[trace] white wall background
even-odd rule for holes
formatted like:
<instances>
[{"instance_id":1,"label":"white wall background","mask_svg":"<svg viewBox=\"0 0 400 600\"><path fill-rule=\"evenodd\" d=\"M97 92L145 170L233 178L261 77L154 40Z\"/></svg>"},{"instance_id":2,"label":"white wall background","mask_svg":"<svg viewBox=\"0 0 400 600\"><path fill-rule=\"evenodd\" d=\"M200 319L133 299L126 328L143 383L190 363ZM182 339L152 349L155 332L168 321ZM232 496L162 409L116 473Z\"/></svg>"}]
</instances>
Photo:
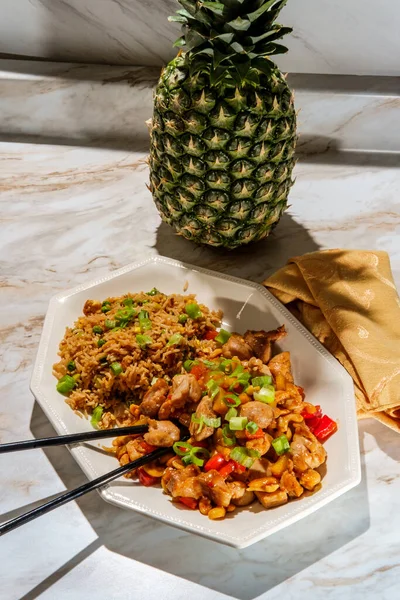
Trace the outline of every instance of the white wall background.
<instances>
[{"instance_id":1,"label":"white wall background","mask_svg":"<svg viewBox=\"0 0 400 600\"><path fill-rule=\"evenodd\" d=\"M176 0L0 0L0 53L41 57L54 60L119 64L134 64L161 65L174 54L171 44L176 36L176 28L167 22L167 16L177 8ZM400 75L400 0L288 0L288 4L282 13L281 21L294 27L294 33L288 41L290 54L280 58L279 65L287 71L317 73Z\"/></svg>"}]
</instances>

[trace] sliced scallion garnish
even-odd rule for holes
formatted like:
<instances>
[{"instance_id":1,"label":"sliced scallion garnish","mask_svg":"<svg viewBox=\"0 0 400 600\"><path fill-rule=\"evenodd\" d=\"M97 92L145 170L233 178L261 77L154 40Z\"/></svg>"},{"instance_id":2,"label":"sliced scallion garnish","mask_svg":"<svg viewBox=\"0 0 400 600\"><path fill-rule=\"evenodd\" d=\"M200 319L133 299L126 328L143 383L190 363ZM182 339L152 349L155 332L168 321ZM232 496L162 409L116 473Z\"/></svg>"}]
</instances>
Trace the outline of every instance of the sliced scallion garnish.
<instances>
[{"instance_id":1,"label":"sliced scallion garnish","mask_svg":"<svg viewBox=\"0 0 400 600\"><path fill-rule=\"evenodd\" d=\"M223 345L224 344L228 341L231 336L231 333L223 329L220 329L219 334L216 336L215 341Z\"/></svg>"},{"instance_id":2,"label":"sliced scallion garnish","mask_svg":"<svg viewBox=\"0 0 400 600\"><path fill-rule=\"evenodd\" d=\"M188 316L193 320L201 317L202 313L200 308L198 304L194 303L187 303L185 307L185 311Z\"/></svg>"},{"instance_id":3,"label":"sliced scallion garnish","mask_svg":"<svg viewBox=\"0 0 400 600\"><path fill-rule=\"evenodd\" d=\"M91 418L91 425L95 428L97 428L98 424L100 421L102 417L103 412L103 408L104 407L98 406L93 410Z\"/></svg>"},{"instance_id":4,"label":"sliced scallion garnish","mask_svg":"<svg viewBox=\"0 0 400 600\"><path fill-rule=\"evenodd\" d=\"M262 402L269 404L273 403L275 399L275 390L273 386L271 385L265 385L257 392L253 392L253 394L254 400Z\"/></svg>"}]
</instances>

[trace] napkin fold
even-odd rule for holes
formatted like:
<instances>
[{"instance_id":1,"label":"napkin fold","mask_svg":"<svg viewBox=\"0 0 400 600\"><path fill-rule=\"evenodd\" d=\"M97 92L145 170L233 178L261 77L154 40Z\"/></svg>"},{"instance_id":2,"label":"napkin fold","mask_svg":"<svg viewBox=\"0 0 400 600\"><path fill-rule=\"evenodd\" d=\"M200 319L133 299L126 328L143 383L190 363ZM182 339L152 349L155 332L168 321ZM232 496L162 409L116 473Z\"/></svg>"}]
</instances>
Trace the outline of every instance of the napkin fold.
<instances>
[{"instance_id":1,"label":"napkin fold","mask_svg":"<svg viewBox=\"0 0 400 600\"><path fill-rule=\"evenodd\" d=\"M340 362L353 378L357 405L358 418L373 417L400 433L400 301L392 276L389 258L386 252L335 249L314 252L290 259L287 265L270 277L263 283L310 331Z\"/></svg>"}]
</instances>

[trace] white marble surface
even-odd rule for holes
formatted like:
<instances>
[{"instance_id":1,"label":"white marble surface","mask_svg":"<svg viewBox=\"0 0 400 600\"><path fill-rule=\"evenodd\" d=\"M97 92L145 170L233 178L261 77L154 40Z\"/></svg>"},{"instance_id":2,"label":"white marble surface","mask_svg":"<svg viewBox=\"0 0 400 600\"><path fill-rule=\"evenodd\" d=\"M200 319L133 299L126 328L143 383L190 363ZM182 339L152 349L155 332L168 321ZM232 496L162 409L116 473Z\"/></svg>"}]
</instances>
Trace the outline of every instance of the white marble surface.
<instances>
[{"instance_id":1,"label":"white marble surface","mask_svg":"<svg viewBox=\"0 0 400 600\"><path fill-rule=\"evenodd\" d=\"M175 0L59 0L2 0L0 12L0 52L19 55L42 57L52 60L121 64L160 65L173 55L172 43L177 37L178 28L166 19L177 7ZM400 8L397 0L383 0L376 2L361 0L300 0L289 0L279 20L295 29L288 40L289 54L278 58L279 66L290 72L399 75L400 38L398 34Z\"/></svg>"},{"instance_id":2,"label":"white marble surface","mask_svg":"<svg viewBox=\"0 0 400 600\"><path fill-rule=\"evenodd\" d=\"M18 141L21 137L25 141L30 138L49 143L88 144L107 147L145 149L148 144L148 132L145 122L151 115L152 92L160 73L160 68L111 66L43 62L0 59L0 139ZM288 76L289 85L294 89L296 108L299 112L298 123L299 139L298 150L302 153L314 153L332 149L381 152L400 152L400 78L372 77L326 76L297 74ZM396 164L396 157L391 158Z\"/></svg>"},{"instance_id":3,"label":"white marble surface","mask_svg":"<svg viewBox=\"0 0 400 600\"><path fill-rule=\"evenodd\" d=\"M252 247L231 253L199 247L175 236L161 221L145 186L148 176L144 152L2 142L0 146L0 396L0 442L51 435L53 430L28 390L29 379L47 304L51 294L156 252L259 282L291 256L321 247L376 248L389 251L400 287L400 223L399 210L400 170L380 154L341 153L307 157L297 165L297 180L291 195L291 207L270 239ZM240 600L303 600L316 599L391 600L397 597L400 547L398 498L400 493L400 437L374 420L359 424L363 475L362 484L317 513L254 546L238 551L182 532L104 503L95 493L8 534L0 542L1 598L5 600L53 600L145 598L152 600L216 600L228 597ZM85 478L65 448L0 456L0 512L2 521L65 489L83 483Z\"/></svg>"}]
</instances>

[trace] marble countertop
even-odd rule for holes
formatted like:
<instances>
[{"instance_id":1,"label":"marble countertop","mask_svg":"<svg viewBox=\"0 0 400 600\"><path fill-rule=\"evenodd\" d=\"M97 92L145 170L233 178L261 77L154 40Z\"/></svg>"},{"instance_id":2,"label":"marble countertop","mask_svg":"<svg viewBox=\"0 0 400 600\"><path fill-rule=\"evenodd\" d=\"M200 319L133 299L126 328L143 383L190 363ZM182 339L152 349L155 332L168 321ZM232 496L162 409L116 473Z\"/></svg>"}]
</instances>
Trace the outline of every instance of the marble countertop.
<instances>
[{"instance_id":1,"label":"marble countertop","mask_svg":"<svg viewBox=\"0 0 400 600\"><path fill-rule=\"evenodd\" d=\"M145 185L148 175L144 152L121 149L101 149L1 142L0 147L0 303L1 377L0 442L52 435L52 428L29 391L29 379L49 298L58 291L147 256L160 254L259 282L291 257L320 247L373 248L389 251L398 286L400 282L400 223L399 212L400 170L380 154L338 153L302 157L296 168L297 180L290 197L291 207L270 239L232 253L195 246L176 236L160 219ZM400 571L400 513L397 506L400 492L400 437L372 419L359 423L362 467L362 484L313 515L245 550L234 550L106 504L95 492L7 535L0 542L1 598L12 600L97 598L101 599L142 598L169 600L235 598L239 600L305 599L395 599ZM5 520L85 481L84 475L64 447L51 450L0 456L0 520Z\"/></svg>"}]
</instances>

